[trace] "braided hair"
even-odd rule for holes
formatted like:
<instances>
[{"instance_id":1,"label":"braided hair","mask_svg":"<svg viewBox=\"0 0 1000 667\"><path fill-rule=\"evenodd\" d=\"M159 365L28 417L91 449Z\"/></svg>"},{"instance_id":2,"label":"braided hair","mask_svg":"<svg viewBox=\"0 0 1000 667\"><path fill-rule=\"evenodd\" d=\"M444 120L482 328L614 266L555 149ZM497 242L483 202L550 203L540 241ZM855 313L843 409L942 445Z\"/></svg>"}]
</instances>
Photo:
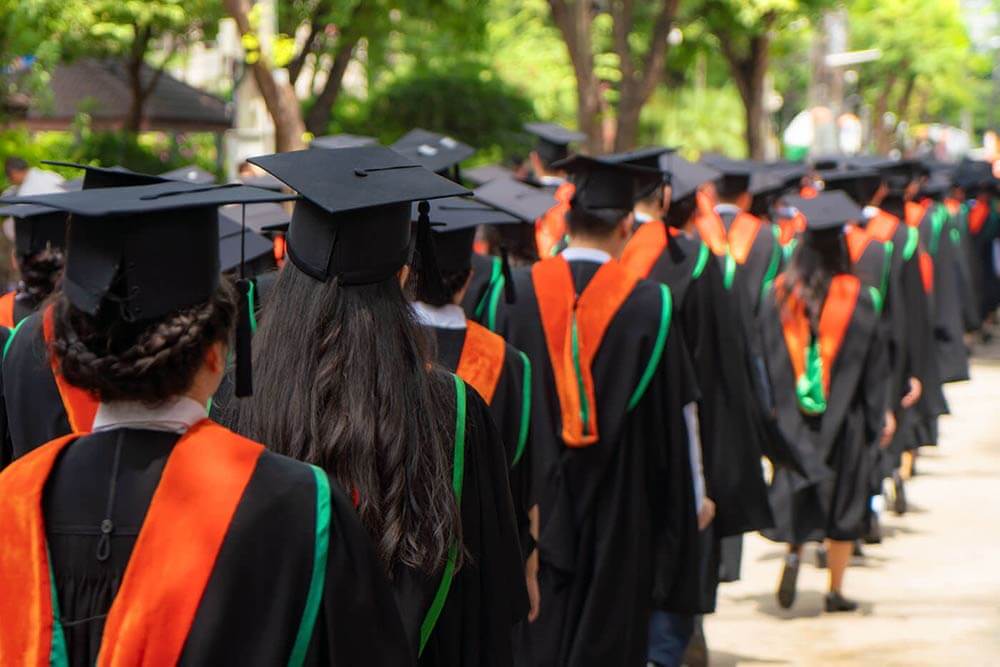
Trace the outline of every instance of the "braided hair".
<instances>
[{"instance_id":1,"label":"braided hair","mask_svg":"<svg viewBox=\"0 0 1000 667\"><path fill-rule=\"evenodd\" d=\"M60 364L61 373L69 383L92 392L103 402L122 400L140 401L149 405L156 405L182 394L190 388L210 346L229 339L235 319L236 307L235 289L224 279L213 297L206 302L176 311L153 321L129 322L122 319L115 303L103 304L95 317L78 309L61 295L55 305L55 333L52 350Z\"/></svg>"}]
</instances>

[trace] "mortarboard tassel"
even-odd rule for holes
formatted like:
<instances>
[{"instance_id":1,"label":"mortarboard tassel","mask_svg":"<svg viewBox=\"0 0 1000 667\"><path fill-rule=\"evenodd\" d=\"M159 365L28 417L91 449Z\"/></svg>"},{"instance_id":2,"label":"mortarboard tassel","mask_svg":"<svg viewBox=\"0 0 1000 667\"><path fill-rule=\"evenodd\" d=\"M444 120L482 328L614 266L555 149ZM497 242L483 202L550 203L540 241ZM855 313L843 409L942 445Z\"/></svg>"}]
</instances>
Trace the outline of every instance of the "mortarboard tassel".
<instances>
[{"instance_id":1,"label":"mortarboard tassel","mask_svg":"<svg viewBox=\"0 0 1000 667\"><path fill-rule=\"evenodd\" d=\"M436 260L436 256L429 215L430 206L427 201L421 201L418 205L417 248L420 259L420 278L430 293L437 298L441 298L444 292L443 281Z\"/></svg>"},{"instance_id":2,"label":"mortarboard tassel","mask_svg":"<svg viewBox=\"0 0 1000 667\"><path fill-rule=\"evenodd\" d=\"M516 303L517 299L516 289L513 282L513 278L509 260L509 254L505 245L500 245L501 261L501 268L505 283L504 288L505 301L508 305Z\"/></svg>"},{"instance_id":3,"label":"mortarboard tassel","mask_svg":"<svg viewBox=\"0 0 1000 667\"><path fill-rule=\"evenodd\" d=\"M251 397L253 393L252 370L252 333L251 320L253 307L251 300L252 287L251 282L245 275L245 225L246 209L244 204L242 219L240 277L236 283L238 294L238 312L235 343L235 395L239 398Z\"/></svg>"}]
</instances>

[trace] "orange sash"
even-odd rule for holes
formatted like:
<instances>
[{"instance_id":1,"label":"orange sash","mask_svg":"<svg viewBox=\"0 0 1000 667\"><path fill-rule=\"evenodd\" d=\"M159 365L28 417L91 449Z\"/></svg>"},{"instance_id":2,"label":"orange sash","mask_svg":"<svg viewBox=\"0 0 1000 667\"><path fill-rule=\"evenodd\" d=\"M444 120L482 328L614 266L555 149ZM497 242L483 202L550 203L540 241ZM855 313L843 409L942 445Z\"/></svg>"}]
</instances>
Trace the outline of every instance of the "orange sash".
<instances>
[{"instance_id":1,"label":"orange sash","mask_svg":"<svg viewBox=\"0 0 1000 667\"><path fill-rule=\"evenodd\" d=\"M570 202L575 192L575 186L568 181L560 185L555 193L556 204L552 207L541 217L536 222L536 244L540 259L544 259L552 256L554 250L566 234L567 227L565 217L570 208Z\"/></svg>"},{"instance_id":2,"label":"orange sash","mask_svg":"<svg viewBox=\"0 0 1000 667\"><path fill-rule=\"evenodd\" d=\"M970 211L968 215L968 223L969 229L972 234L977 235L981 232L989 215L989 205L984 201L977 199Z\"/></svg>"},{"instance_id":3,"label":"orange sash","mask_svg":"<svg viewBox=\"0 0 1000 667\"><path fill-rule=\"evenodd\" d=\"M820 315L818 337L822 367L824 395L829 396L833 364L839 352L855 309L862 284L858 278L849 274L839 274L832 279ZM783 332L796 378L802 377L806 371L806 352L811 340L810 322L805 309L805 303L793 292L788 297L781 314Z\"/></svg>"},{"instance_id":4,"label":"orange sash","mask_svg":"<svg viewBox=\"0 0 1000 667\"><path fill-rule=\"evenodd\" d=\"M905 202L904 212L905 222L908 226L919 228L921 222L926 212L927 208L918 203L912 202Z\"/></svg>"},{"instance_id":5,"label":"orange sash","mask_svg":"<svg viewBox=\"0 0 1000 667\"><path fill-rule=\"evenodd\" d=\"M13 329L16 325L14 320L15 314L15 308L16 292L12 291L0 296L0 325L9 329Z\"/></svg>"},{"instance_id":6,"label":"orange sash","mask_svg":"<svg viewBox=\"0 0 1000 667\"><path fill-rule=\"evenodd\" d=\"M918 253L918 264L920 271L923 287L926 294L932 294L934 286L934 261L930 254L926 252L921 248Z\"/></svg>"},{"instance_id":7,"label":"orange sash","mask_svg":"<svg viewBox=\"0 0 1000 667\"><path fill-rule=\"evenodd\" d=\"M961 208L961 202L953 198L946 198L943 202L951 216L955 216L960 212Z\"/></svg>"},{"instance_id":8,"label":"orange sash","mask_svg":"<svg viewBox=\"0 0 1000 667\"><path fill-rule=\"evenodd\" d=\"M746 261L763 223L760 218L748 213L742 212L737 214L730 226L728 237L730 253L737 265L743 265Z\"/></svg>"},{"instance_id":9,"label":"orange sash","mask_svg":"<svg viewBox=\"0 0 1000 667\"><path fill-rule=\"evenodd\" d=\"M264 447L245 439L206 419L192 427L178 442L169 457L149 507L118 592L109 610L97 663L102 667L177 663L230 524ZM43 489L60 452L78 436L69 435L49 443L13 463L0 478L0 626L0 664L49 665L54 639L61 640L61 627L54 622L52 587L42 508Z\"/></svg>"},{"instance_id":10,"label":"orange sash","mask_svg":"<svg viewBox=\"0 0 1000 667\"><path fill-rule=\"evenodd\" d=\"M848 247L851 263L855 264L860 260L873 237L864 230L856 225L847 225L845 229L845 235Z\"/></svg>"},{"instance_id":11,"label":"orange sash","mask_svg":"<svg viewBox=\"0 0 1000 667\"><path fill-rule=\"evenodd\" d=\"M699 191L696 195L697 209L693 217L695 226L702 240L716 256L724 256L728 251L728 244L726 230L721 218L715 210L708 195Z\"/></svg>"},{"instance_id":12,"label":"orange sash","mask_svg":"<svg viewBox=\"0 0 1000 667\"><path fill-rule=\"evenodd\" d=\"M807 222L805 216L797 210L794 216L786 218L779 218L777 222L780 231L779 240L780 245L787 246L800 233L805 231Z\"/></svg>"},{"instance_id":13,"label":"orange sash","mask_svg":"<svg viewBox=\"0 0 1000 667\"><path fill-rule=\"evenodd\" d=\"M643 278L648 277L656 262L668 246L670 237L675 236L677 232L672 228L668 229L661 220L649 220L639 226L627 243L620 262L634 274Z\"/></svg>"},{"instance_id":14,"label":"orange sash","mask_svg":"<svg viewBox=\"0 0 1000 667\"><path fill-rule=\"evenodd\" d=\"M899 218L880 209L877 214L868 221L865 230L874 238L879 241L884 243L893 239L898 226L900 222Z\"/></svg>"},{"instance_id":15,"label":"orange sash","mask_svg":"<svg viewBox=\"0 0 1000 667\"><path fill-rule=\"evenodd\" d=\"M810 185L806 185L801 187L799 194L799 196L805 199L812 199L817 197L819 193L817 189Z\"/></svg>"},{"instance_id":16,"label":"orange sash","mask_svg":"<svg viewBox=\"0 0 1000 667\"><path fill-rule=\"evenodd\" d=\"M456 373L459 377L470 385L477 391L487 404L491 404L502 372L506 353L506 344L503 338L484 327L472 321L467 321L467 328L465 338Z\"/></svg>"},{"instance_id":17,"label":"orange sash","mask_svg":"<svg viewBox=\"0 0 1000 667\"><path fill-rule=\"evenodd\" d=\"M54 339L54 315L53 306L49 305L43 313L43 332L44 340L49 351L50 366L72 433L86 433L91 430L99 402L94 396L85 390L70 384L63 377L60 371L58 359L51 351L51 345Z\"/></svg>"},{"instance_id":18,"label":"orange sash","mask_svg":"<svg viewBox=\"0 0 1000 667\"><path fill-rule=\"evenodd\" d=\"M578 298L568 262L559 256L535 264L532 268L532 279L538 303L549 356L552 366L561 410L562 438L567 447L585 447L599 440L595 389L591 366L609 324L638 282L638 278L617 261L611 260L601 267Z\"/></svg>"}]
</instances>

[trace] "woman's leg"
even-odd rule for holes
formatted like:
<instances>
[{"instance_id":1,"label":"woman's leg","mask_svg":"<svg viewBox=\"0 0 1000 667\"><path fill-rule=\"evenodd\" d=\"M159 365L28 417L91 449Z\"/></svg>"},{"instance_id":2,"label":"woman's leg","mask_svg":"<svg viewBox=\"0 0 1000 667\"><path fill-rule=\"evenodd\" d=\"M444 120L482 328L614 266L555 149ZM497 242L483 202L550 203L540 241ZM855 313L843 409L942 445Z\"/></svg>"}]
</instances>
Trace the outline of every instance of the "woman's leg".
<instances>
[{"instance_id":1,"label":"woman's leg","mask_svg":"<svg viewBox=\"0 0 1000 667\"><path fill-rule=\"evenodd\" d=\"M853 549L853 541L827 540L828 562L830 577L830 591L825 598L825 607L827 612L840 612L853 611L857 609L857 603L844 597L842 593L843 580Z\"/></svg>"}]
</instances>

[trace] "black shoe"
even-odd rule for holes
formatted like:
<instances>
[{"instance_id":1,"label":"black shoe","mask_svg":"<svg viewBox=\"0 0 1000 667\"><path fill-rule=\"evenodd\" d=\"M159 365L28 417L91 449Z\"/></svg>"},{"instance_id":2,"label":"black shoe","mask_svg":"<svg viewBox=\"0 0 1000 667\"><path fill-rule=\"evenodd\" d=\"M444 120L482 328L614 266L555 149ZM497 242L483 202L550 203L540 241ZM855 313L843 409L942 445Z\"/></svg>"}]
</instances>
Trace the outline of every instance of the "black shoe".
<instances>
[{"instance_id":1,"label":"black shoe","mask_svg":"<svg viewBox=\"0 0 1000 667\"><path fill-rule=\"evenodd\" d=\"M861 540L855 540L853 545L852 556L862 558L866 555L863 550Z\"/></svg>"},{"instance_id":2,"label":"black shoe","mask_svg":"<svg viewBox=\"0 0 1000 667\"><path fill-rule=\"evenodd\" d=\"M701 616L696 619L694 632L683 657L682 664L686 667L707 667L709 663L708 658L709 654Z\"/></svg>"},{"instance_id":3,"label":"black shoe","mask_svg":"<svg viewBox=\"0 0 1000 667\"><path fill-rule=\"evenodd\" d=\"M828 556L827 549L821 545L817 547L816 554L816 567L819 569L826 569L828 566Z\"/></svg>"},{"instance_id":4,"label":"black shoe","mask_svg":"<svg viewBox=\"0 0 1000 667\"><path fill-rule=\"evenodd\" d=\"M882 532L879 517L877 513L872 512L869 517L868 524L868 529L864 537L864 542L867 544L881 544L882 540Z\"/></svg>"},{"instance_id":5,"label":"black shoe","mask_svg":"<svg viewBox=\"0 0 1000 667\"><path fill-rule=\"evenodd\" d=\"M908 508L904 481L901 477L898 471L893 473L894 500L893 507L894 512L900 516L905 515Z\"/></svg>"},{"instance_id":6,"label":"black shoe","mask_svg":"<svg viewBox=\"0 0 1000 667\"><path fill-rule=\"evenodd\" d=\"M785 559L785 562L777 593L777 600L780 607L784 609L790 609L795 602L797 587L797 580L799 569L799 557L795 554L788 554Z\"/></svg>"},{"instance_id":7,"label":"black shoe","mask_svg":"<svg viewBox=\"0 0 1000 667\"><path fill-rule=\"evenodd\" d=\"M844 612L852 612L858 610L858 603L845 597L838 592L830 592L825 597L825 611L829 613Z\"/></svg>"}]
</instances>

